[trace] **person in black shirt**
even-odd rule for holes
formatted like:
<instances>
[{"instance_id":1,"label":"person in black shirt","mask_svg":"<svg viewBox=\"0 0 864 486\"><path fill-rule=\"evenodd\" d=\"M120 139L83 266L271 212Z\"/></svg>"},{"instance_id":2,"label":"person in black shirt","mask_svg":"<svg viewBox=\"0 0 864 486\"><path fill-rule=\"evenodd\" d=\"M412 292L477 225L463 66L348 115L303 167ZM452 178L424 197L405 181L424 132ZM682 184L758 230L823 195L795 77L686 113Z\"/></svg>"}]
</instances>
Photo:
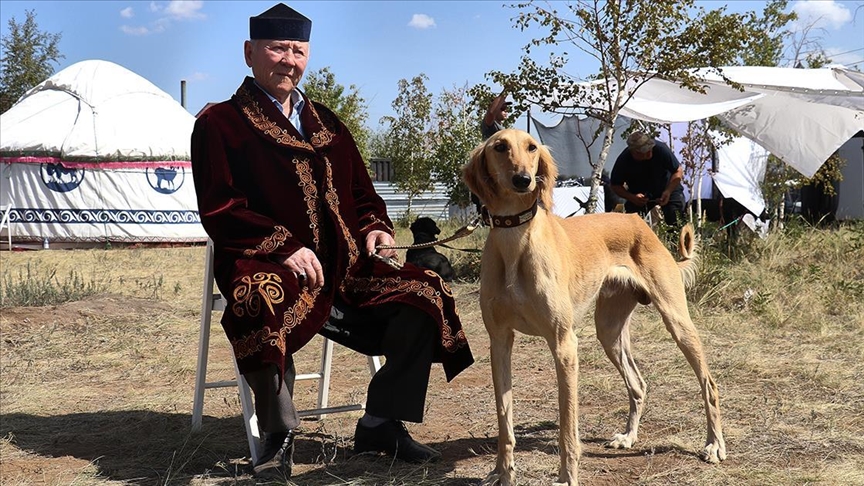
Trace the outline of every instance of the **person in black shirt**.
<instances>
[{"instance_id":1,"label":"person in black shirt","mask_svg":"<svg viewBox=\"0 0 864 486\"><path fill-rule=\"evenodd\" d=\"M625 211L629 213L647 214L654 206L660 206L667 224L675 227L684 221L684 197L681 182L683 175L683 167L668 146L643 132L638 131L631 134L627 140L628 147L617 158L610 177L610 185L615 194L625 199Z\"/></svg>"}]
</instances>

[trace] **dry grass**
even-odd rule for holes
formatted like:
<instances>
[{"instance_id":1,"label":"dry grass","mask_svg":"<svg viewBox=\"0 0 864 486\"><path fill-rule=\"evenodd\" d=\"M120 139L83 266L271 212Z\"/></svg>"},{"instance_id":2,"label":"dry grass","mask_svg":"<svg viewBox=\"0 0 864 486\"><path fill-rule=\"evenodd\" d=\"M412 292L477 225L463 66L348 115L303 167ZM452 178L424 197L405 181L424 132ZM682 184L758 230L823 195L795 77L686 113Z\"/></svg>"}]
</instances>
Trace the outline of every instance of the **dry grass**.
<instances>
[{"instance_id":1,"label":"dry grass","mask_svg":"<svg viewBox=\"0 0 864 486\"><path fill-rule=\"evenodd\" d=\"M622 427L628 410L623 384L595 339L590 316L576 325L580 341L581 435L584 445L579 478L586 485L651 484L735 485L864 484L864 363L864 226L824 230L793 227L785 234L747 243L740 258L730 262L708 241L699 285L691 293L691 309L719 387L730 459L718 466L704 464L695 457L704 439L705 421L696 380L652 308L640 308L634 319L634 351L648 386L648 403L638 444L630 451L604 449L603 442ZM28 264L66 276L72 271L103 286L98 294L50 307L0 307L0 484L90 485L141 484L202 485L252 484L236 389L208 390L202 432L192 434L189 429L197 349L203 247L56 251L0 253L0 283L9 286ZM477 303L476 254L444 250L466 277L453 287L477 363L450 384L434 369L425 423L409 426L414 436L444 452L441 463L421 467L392 462L384 457L354 456L350 453L357 413L335 415L320 421L304 421L297 447L294 485L476 485L494 465L497 428L489 369L488 344ZM543 340L519 335L514 356L515 417L520 484L550 484L558 468L555 370ZM346 403L363 396L367 376L365 358L337 347L331 403ZM209 378L229 378L233 374L226 341L214 318ZM298 370L317 367L318 341L300 351ZM297 396L302 407L312 406L315 396L313 384L298 383ZM469 239L456 241L453 247L480 247L485 236L482 229ZM457 228L444 227L443 237Z\"/></svg>"}]
</instances>

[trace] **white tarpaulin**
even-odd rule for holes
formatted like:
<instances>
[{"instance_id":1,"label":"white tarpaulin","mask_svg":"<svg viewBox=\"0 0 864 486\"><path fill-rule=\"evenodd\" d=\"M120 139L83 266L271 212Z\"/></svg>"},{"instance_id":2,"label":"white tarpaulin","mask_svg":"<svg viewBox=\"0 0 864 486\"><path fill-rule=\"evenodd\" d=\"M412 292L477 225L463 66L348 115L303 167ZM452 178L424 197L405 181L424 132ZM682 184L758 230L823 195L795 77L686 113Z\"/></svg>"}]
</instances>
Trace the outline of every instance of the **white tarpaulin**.
<instances>
[{"instance_id":1,"label":"white tarpaulin","mask_svg":"<svg viewBox=\"0 0 864 486\"><path fill-rule=\"evenodd\" d=\"M142 77L111 62L92 60L77 63L55 74L29 91L8 111L0 116L0 161L3 175L0 179L0 205L11 204L10 227L14 239L21 241L43 240L70 242L106 242L205 241L206 234L200 224L191 173L190 140L195 118L170 96Z\"/></svg>"},{"instance_id":2,"label":"white tarpaulin","mask_svg":"<svg viewBox=\"0 0 864 486\"><path fill-rule=\"evenodd\" d=\"M743 85L743 91L730 87L717 75L704 69L696 72L704 81L707 92L703 94L688 90L677 83L652 78L638 87L635 83L628 88L635 91L619 113L623 116L653 122L666 123L692 121L717 115L728 125L775 155L807 177L812 176L830 155L836 151L857 132L864 129L864 75L841 67L818 69L804 69L761 67L726 67L721 70L730 79ZM585 88L582 100L590 100L597 82L580 85ZM566 103L574 106L603 108L602 104L595 104L577 99Z\"/></svg>"},{"instance_id":3,"label":"white tarpaulin","mask_svg":"<svg viewBox=\"0 0 864 486\"><path fill-rule=\"evenodd\" d=\"M590 192L590 187L578 186L572 187L556 187L553 191L553 213L563 217L567 217L585 214L582 204L587 202ZM604 196L602 187L599 187L598 198L601 203L595 206L595 213L601 213L605 211L602 203Z\"/></svg>"},{"instance_id":4,"label":"white tarpaulin","mask_svg":"<svg viewBox=\"0 0 864 486\"><path fill-rule=\"evenodd\" d=\"M768 153L754 142L745 138L735 138L731 143L720 146L717 150L717 172L712 175L715 185L725 197L734 199L755 215L760 216L765 208L764 198L760 188L761 182L764 178Z\"/></svg>"}]
</instances>

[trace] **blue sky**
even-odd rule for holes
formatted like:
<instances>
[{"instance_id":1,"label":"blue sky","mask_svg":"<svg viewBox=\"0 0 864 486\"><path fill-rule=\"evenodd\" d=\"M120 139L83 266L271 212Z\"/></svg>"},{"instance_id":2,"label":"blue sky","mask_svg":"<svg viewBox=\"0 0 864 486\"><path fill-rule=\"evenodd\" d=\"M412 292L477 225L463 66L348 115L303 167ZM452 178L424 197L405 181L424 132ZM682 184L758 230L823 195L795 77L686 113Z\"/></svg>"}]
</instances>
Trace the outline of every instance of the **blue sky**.
<instances>
[{"instance_id":1,"label":"blue sky","mask_svg":"<svg viewBox=\"0 0 864 486\"><path fill-rule=\"evenodd\" d=\"M426 86L436 95L443 89L485 82L484 74L491 70L514 71L525 45L532 37L530 32L520 32L511 21L519 11L506 6L512 2L491 1L386 1L304 1L284 2L313 20L310 60L307 72L329 66L341 85L356 85L369 105L369 127L378 128L378 119L391 113L390 105L397 94L397 82L424 73L430 78ZM144 77L180 101L180 79L187 80L187 109L194 115L206 102L227 100L249 71L243 60L242 45L248 34L248 18L269 9L275 1L0 1L0 32L6 36L10 17L23 22L26 10L35 10L41 31L63 34L59 49L65 56L55 70L59 70L82 60L97 59L112 61ZM808 23L817 22L814 34L836 62L864 69L864 1L809 0L789 2ZM705 2L699 4L710 10L727 4L730 11L762 10L762 1ZM586 59L575 63L587 75L595 69Z\"/></svg>"}]
</instances>

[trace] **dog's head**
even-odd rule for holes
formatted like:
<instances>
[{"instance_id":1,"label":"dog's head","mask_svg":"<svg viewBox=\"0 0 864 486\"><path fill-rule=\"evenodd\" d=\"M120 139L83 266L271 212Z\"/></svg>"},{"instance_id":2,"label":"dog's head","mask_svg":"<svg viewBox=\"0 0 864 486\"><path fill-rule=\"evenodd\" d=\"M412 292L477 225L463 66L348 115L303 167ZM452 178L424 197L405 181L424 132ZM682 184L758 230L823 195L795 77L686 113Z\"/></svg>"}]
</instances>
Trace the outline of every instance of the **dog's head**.
<instances>
[{"instance_id":1,"label":"dog's head","mask_svg":"<svg viewBox=\"0 0 864 486\"><path fill-rule=\"evenodd\" d=\"M472 151L470 162L463 167L463 179L470 190L491 210L510 210L508 202L515 201L523 205L538 199L545 208L551 210L552 206L552 191L558 174L557 167L548 149L526 132L514 129L506 129L496 133Z\"/></svg>"},{"instance_id":2,"label":"dog's head","mask_svg":"<svg viewBox=\"0 0 864 486\"><path fill-rule=\"evenodd\" d=\"M415 236L416 237L420 232L428 235L437 236L441 231L434 220L428 217L419 217L410 225L410 229Z\"/></svg>"}]
</instances>

